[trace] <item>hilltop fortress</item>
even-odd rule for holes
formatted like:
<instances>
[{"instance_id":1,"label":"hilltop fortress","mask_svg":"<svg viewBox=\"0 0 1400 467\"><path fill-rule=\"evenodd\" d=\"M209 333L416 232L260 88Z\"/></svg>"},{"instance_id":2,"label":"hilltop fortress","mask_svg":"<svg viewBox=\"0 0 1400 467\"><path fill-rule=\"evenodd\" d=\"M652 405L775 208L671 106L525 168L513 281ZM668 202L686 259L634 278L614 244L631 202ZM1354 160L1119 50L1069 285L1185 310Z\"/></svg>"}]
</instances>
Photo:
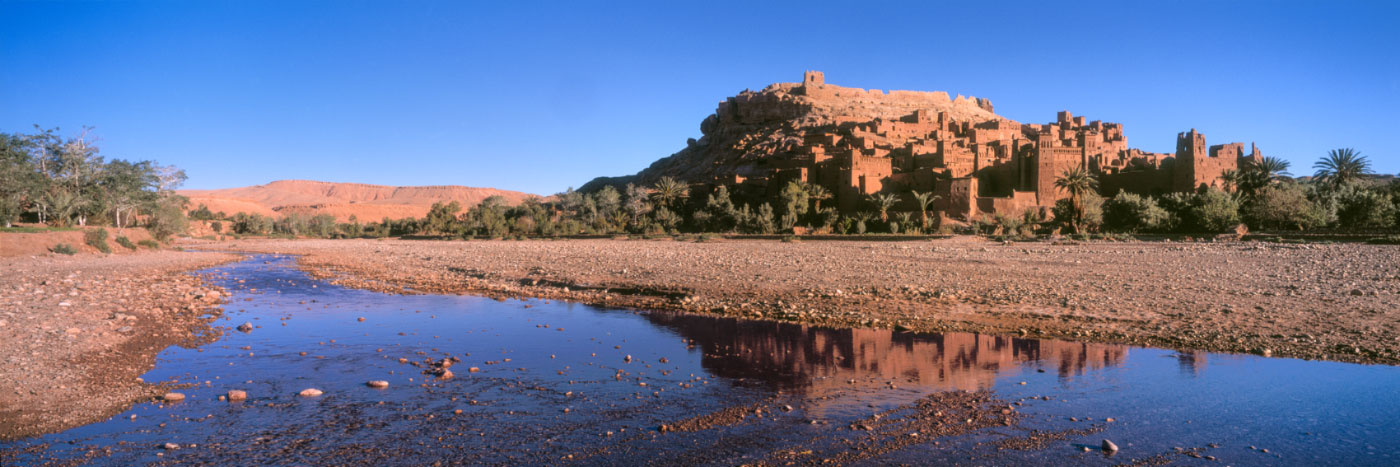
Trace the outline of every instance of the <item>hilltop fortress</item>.
<instances>
[{"instance_id":1,"label":"hilltop fortress","mask_svg":"<svg viewBox=\"0 0 1400 467\"><path fill-rule=\"evenodd\" d=\"M835 204L843 213L866 209L869 195L884 192L902 196L896 211L918 210L908 191L933 192L941 196L933 210L962 220L993 213L1017 215L1029 209L1046 209L1068 194L1054 187L1054 180L1067 170L1082 165L1099 178L1102 193L1111 195L1121 189L1142 194L1161 194L1221 185L1221 175L1263 158L1256 146L1247 155L1241 142L1207 147L1205 137L1193 129L1179 134L1175 153L1151 153L1127 146L1122 124L1089 120L1062 110L1054 121L1046 124L1020 123L995 115L990 100L936 92L866 90L826 84L823 73L808 70L800 83L777 83L757 92L747 90L720 103L715 113L701 122L702 138L689 141L686 149L656 162L635 176L593 180L584 189L624 183L651 184L664 175L700 185L729 185L740 193L772 196L792 180L821 185L833 193Z\"/></svg>"}]
</instances>

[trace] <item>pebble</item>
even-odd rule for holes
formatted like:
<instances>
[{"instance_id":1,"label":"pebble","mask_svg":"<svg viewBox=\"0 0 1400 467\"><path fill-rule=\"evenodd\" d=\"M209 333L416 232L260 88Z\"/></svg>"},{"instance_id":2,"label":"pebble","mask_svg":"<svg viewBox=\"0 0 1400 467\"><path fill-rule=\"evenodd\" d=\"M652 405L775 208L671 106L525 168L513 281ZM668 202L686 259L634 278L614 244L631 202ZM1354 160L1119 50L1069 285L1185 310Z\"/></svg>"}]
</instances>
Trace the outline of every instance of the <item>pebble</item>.
<instances>
[{"instance_id":1,"label":"pebble","mask_svg":"<svg viewBox=\"0 0 1400 467\"><path fill-rule=\"evenodd\" d=\"M299 395L303 397L314 397L322 395L323 391L313 388L309 388L301 391Z\"/></svg>"},{"instance_id":2,"label":"pebble","mask_svg":"<svg viewBox=\"0 0 1400 467\"><path fill-rule=\"evenodd\" d=\"M250 322L246 322L235 328L239 331L246 333L250 332L253 328L253 326Z\"/></svg>"},{"instance_id":3,"label":"pebble","mask_svg":"<svg viewBox=\"0 0 1400 467\"><path fill-rule=\"evenodd\" d=\"M372 388L376 388L380 389L387 388L390 384L386 381L380 380L376 380L372 381L367 381L366 385Z\"/></svg>"},{"instance_id":4,"label":"pebble","mask_svg":"<svg viewBox=\"0 0 1400 467\"><path fill-rule=\"evenodd\" d=\"M163 397L163 400L167 402L176 402L184 400L187 397L182 393L175 392L166 393Z\"/></svg>"},{"instance_id":5,"label":"pebble","mask_svg":"<svg viewBox=\"0 0 1400 467\"><path fill-rule=\"evenodd\" d=\"M247 393L242 390L229 390L227 393L227 399L230 401L239 401L247 399Z\"/></svg>"},{"instance_id":6,"label":"pebble","mask_svg":"<svg viewBox=\"0 0 1400 467\"><path fill-rule=\"evenodd\" d=\"M1101 449L1109 453L1116 452L1119 450L1118 446L1109 440L1104 439L1101 444Z\"/></svg>"},{"instance_id":7,"label":"pebble","mask_svg":"<svg viewBox=\"0 0 1400 467\"><path fill-rule=\"evenodd\" d=\"M173 443L165 443L162 445L162 449L167 450L176 450L180 449L180 445Z\"/></svg>"}]
</instances>

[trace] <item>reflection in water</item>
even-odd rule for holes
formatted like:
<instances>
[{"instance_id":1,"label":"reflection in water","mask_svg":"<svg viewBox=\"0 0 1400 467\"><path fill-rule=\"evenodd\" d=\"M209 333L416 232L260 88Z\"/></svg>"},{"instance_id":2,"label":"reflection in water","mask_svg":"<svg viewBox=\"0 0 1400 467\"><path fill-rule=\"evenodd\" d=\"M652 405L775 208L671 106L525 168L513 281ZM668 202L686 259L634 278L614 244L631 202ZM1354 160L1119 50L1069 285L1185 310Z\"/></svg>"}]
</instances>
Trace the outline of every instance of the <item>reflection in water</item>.
<instances>
[{"instance_id":1,"label":"reflection in water","mask_svg":"<svg viewBox=\"0 0 1400 467\"><path fill-rule=\"evenodd\" d=\"M704 352L703 367L720 376L764 381L784 390L819 396L832 390L849 388L851 378L862 384L910 383L932 389L953 390L974 390L992 388L1000 371L1012 372L1026 366L1056 372L1062 378L1069 378L1091 370L1123 364L1128 354L1128 346L989 336L966 333L922 334L876 329L839 329L784 323L732 320L676 313L653 312L642 315L655 324L669 328L691 341Z\"/></svg>"},{"instance_id":2,"label":"reflection in water","mask_svg":"<svg viewBox=\"0 0 1400 467\"><path fill-rule=\"evenodd\" d=\"M1181 374L1191 376L1199 376L1203 370L1207 365L1207 354L1204 352L1190 351L1183 351L1177 352L1176 356Z\"/></svg>"}]
</instances>

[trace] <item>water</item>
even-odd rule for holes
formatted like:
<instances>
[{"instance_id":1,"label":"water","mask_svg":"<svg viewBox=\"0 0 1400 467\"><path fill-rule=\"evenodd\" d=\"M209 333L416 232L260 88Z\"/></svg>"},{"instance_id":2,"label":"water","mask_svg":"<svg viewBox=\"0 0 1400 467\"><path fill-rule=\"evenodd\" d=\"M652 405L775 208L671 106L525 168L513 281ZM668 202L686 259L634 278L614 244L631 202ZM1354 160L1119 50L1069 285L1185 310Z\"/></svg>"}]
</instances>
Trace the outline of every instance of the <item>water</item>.
<instances>
[{"instance_id":1,"label":"water","mask_svg":"<svg viewBox=\"0 0 1400 467\"><path fill-rule=\"evenodd\" d=\"M1074 464L1110 465L1148 460L1205 465L1396 465L1400 460L1400 368L963 334L934 335L815 327L668 313L602 309L569 303L440 295L398 296L343 288L307 278L284 256L259 256L205 272L233 293L221 325L256 324L252 333L230 332L217 342L192 349L173 347L162 354L145 380L187 383L188 400L173 404L143 403L112 419L59 433L0 445L16 462L277 464L371 462L418 465L435 463L718 464L816 462L835 455L852 464L926 463L975 465ZM893 423L923 396L950 391L983 391L1021 415L1012 426L991 426L939 437L928 431L920 439L877 426L875 431L851 430L852 423ZM760 408L764 412L692 432L660 432L658 427L736 407ZM437 380L409 363L457 357L452 380ZM216 399L230 389L247 390L249 401L227 403ZM1097 449L1101 439L1112 439L1122 450L1113 456ZM1031 433L1060 433L1039 443L1022 443ZM300 398L296 393L312 386L326 392L318 398ZM368 388L368 380L389 380L389 389ZM852 450L854 446L894 446L900 449ZM186 448L163 452L163 443L179 443Z\"/></svg>"}]
</instances>

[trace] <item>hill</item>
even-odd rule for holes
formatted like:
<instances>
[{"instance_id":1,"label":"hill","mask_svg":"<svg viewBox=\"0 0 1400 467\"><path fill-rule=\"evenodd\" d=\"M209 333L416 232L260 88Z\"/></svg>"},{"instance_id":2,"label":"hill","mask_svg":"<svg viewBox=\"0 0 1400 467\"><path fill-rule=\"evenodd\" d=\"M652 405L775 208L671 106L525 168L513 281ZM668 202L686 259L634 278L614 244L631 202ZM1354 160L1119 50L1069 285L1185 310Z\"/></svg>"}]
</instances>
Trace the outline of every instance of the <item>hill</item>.
<instances>
[{"instance_id":1,"label":"hill","mask_svg":"<svg viewBox=\"0 0 1400 467\"><path fill-rule=\"evenodd\" d=\"M596 178L579 189L586 192L633 183L647 187L667 176L692 185L692 198L722 184L746 203L773 202L788 183L822 187L827 205L847 214L862 211L923 213L926 209L967 221L985 214L1023 215L1028 212L1043 216L1067 193L1054 185L1057 177L1080 167L1096 178L1103 193L1129 192L1152 195L1224 186L1224 174L1263 161L1263 154L1254 144L1234 143L1207 145L1204 134L1193 129L1179 133L1175 153L1155 153L1129 147L1122 124L1089 119L1060 110L1048 123L1021 123L996 115L989 100L939 92L864 89L827 84L823 72L807 71L799 83L775 83L757 92L746 90L719 103L715 112L700 123L702 138L688 140L685 148L650 165L635 175ZM913 193L935 196L930 204L921 206Z\"/></svg>"},{"instance_id":2,"label":"hill","mask_svg":"<svg viewBox=\"0 0 1400 467\"><path fill-rule=\"evenodd\" d=\"M526 193L488 188L457 186L408 186L404 187L300 180L280 180L263 185L213 190L183 190L179 193L189 198L192 209L202 204L214 211L231 215L240 212L277 216L292 213L329 214L344 222L352 215L363 222L385 218L423 217L434 203L457 201L465 207L474 205L491 196L502 196L510 204L516 204L534 195Z\"/></svg>"}]
</instances>

